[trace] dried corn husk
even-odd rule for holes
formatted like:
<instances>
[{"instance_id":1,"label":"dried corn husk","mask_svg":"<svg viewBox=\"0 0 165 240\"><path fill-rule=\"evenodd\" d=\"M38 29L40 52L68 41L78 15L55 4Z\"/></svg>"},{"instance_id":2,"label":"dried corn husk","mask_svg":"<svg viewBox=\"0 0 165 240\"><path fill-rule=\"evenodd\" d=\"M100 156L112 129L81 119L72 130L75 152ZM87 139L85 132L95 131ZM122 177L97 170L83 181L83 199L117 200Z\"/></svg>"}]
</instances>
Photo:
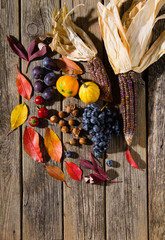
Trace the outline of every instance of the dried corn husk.
<instances>
[{"instance_id":1,"label":"dried corn husk","mask_svg":"<svg viewBox=\"0 0 165 240\"><path fill-rule=\"evenodd\" d=\"M57 8L55 11L53 15L53 23L52 27L53 35L53 39L50 45L52 51L56 51L62 55L74 61L89 61L94 58L97 54L97 51L93 43L85 32L80 28L73 23L70 16L75 9L75 8L68 12L66 5L65 3L64 5L57 13ZM84 5L82 4L81 4L77 6Z\"/></svg>"},{"instance_id":2,"label":"dried corn husk","mask_svg":"<svg viewBox=\"0 0 165 240\"><path fill-rule=\"evenodd\" d=\"M114 72L118 75L121 97L121 111L123 119L123 129L126 141L128 145L131 145L136 125L137 101L138 101L137 86L137 82L141 80L135 72L141 73L143 71L150 65L159 59L165 52L165 31L162 32L158 39L154 42L150 48L149 48L152 36L152 29L157 21L165 18L165 14L156 18L159 11L165 2L165 0L133 0L131 7L123 14L122 21L120 18L120 6L118 5L124 1L110 0L109 4L106 7L99 2L98 7L99 23L106 50L108 55L109 61L113 68Z\"/></svg>"},{"instance_id":3,"label":"dried corn husk","mask_svg":"<svg viewBox=\"0 0 165 240\"><path fill-rule=\"evenodd\" d=\"M165 0L132 1L133 2L130 8L123 16L121 21L119 14L118 7L115 0L110 0L110 2L106 7L99 2L97 6L99 19L99 23L101 31L102 36L104 40L106 50L111 64L116 74L127 72L133 70L140 73L146 69L149 65L158 60L165 52L164 31L160 36L154 44L149 48L150 43L152 35L152 30L156 22L161 19L165 19L165 14L157 18L156 17L159 11L165 2Z\"/></svg>"}]
</instances>

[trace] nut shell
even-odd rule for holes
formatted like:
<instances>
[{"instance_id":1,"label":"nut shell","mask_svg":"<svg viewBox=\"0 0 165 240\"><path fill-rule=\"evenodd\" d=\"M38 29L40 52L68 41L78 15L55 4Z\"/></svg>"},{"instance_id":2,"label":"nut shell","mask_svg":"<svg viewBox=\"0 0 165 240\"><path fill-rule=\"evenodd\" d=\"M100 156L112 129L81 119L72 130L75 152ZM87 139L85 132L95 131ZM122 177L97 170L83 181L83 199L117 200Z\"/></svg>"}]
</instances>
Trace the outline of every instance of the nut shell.
<instances>
[{"instance_id":1,"label":"nut shell","mask_svg":"<svg viewBox=\"0 0 165 240\"><path fill-rule=\"evenodd\" d=\"M70 119L68 122L68 123L70 126L74 126L75 124L75 120L74 119Z\"/></svg>"},{"instance_id":2,"label":"nut shell","mask_svg":"<svg viewBox=\"0 0 165 240\"><path fill-rule=\"evenodd\" d=\"M67 126L63 126L61 129L61 132L66 133L70 132L69 131L69 128Z\"/></svg>"},{"instance_id":3,"label":"nut shell","mask_svg":"<svg viewBox=\"0 0 165 240\"><path fill-rule=\"evenodd\" d=\"M72 128L72 133L77 137L78 137L81 131L81 128Z\"/></svg>"},{"instance_id":4,"label":"nut shell","mask_svg":"<svg viewBox=\"0 0 165 240\"><path fill-rule=\"evenodd\" d=\"M63 111L59 111L61 112L58 112L59 117L62 118L66 116L66 113Z\"/></svg>"},{"instance_id":5,"label":"nut shell","mask_svg":"<svg viewBox=\"0 0 165 240\"><path fill-rule=\"evenodd\" d=\"M79 141L80 144L86 144L87 142L88 141L84 138L80 138Z\"/></svg>"},{"instance_id":6,"label":"nut shell","mask_svg":"<svg viewBox=\"0 0 165 240\"><path fill-rule=\"evenodd\" d=\"M58 116L54 115L53 114L50 118L50 121L53 123L57 123L59 120Z\"/></svg>"},{"instance_id":7,"label":"nut shell","mask_svg":"<svg viewBox=\"0 0 165 240\"><path fill-rule=\"evenodd\" d=\"M69 115L70 114L72 110L71 106L67 106L66 111Z\"/></svg>"},{"instance_id":8,"label":"nut shell","mask_svg":"<svg viewBox=\"0 0 165 240\"><path fill-rule=\"evenodd\" d=\"M76 109L72 111L71 115L74 117L78 117L80 112L78 108L76 108Z\"/></svg>"},{"instance_id":9,"label":"nut shell","mask_svg":"<svg viewBox=\"0 0 165 240\"><path fill-rule=\"evenodd\" d=\"M60 126L62 127L66 125L66 122L64 120L60 120L59 123Z\"/></svg>"},{"instance_id":10,"label":"nut shell","mask_svg":"<svg viewBox=\"0 0 165 240\"><path fill-rule=\"evenodd\" d=\"M76 145L77 141L77 140L73 138L69 140L70 145Z\"/></svg>"}]
</instances>

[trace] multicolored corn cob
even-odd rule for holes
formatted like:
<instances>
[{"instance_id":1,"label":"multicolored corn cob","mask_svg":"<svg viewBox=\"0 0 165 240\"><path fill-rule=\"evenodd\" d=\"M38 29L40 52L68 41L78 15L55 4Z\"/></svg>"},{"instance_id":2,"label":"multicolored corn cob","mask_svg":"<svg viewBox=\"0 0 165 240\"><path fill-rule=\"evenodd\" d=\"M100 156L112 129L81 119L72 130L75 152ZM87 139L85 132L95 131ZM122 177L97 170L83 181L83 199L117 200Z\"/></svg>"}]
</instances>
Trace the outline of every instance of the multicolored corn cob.
<instances>
[{"instance_id":1,"label":"multicolored corn cob","mask_svg":"<svg viewBox=\"0 0 165 240\"><path fill-rule=\"evenodd\" d=\"M138 74L133 71L128 71L130 72L119 74L118 76L120 89L121 99L121 111L123 119L123 130L127 144L130 146L132 142L133 137L136 125L136 121L137 101L137 88Z\"/></svg>"},{"instance_id":2,"label":"multicolored corn cob","mask_svg":"<svg viewBox=\"0 0 165 240\"><path fill-rule=\"evenodd\" d=\"M95 82L99 85L100 89L100 99L104 101L111 102L112 102L113 98L112 99L111 84L109 78L102 62L98 57L95 57L93 60L89 61L88 61L87 65L89 70L92 75Z\"/></svg>"}]
</instances>

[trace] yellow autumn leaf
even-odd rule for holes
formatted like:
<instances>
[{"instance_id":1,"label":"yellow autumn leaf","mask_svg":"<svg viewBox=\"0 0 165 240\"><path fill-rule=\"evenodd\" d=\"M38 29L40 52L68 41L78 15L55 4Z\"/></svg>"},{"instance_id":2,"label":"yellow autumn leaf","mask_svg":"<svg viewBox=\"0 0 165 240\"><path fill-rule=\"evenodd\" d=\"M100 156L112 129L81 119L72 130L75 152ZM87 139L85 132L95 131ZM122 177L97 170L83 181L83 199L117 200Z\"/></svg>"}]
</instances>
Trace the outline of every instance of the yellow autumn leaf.
<instances>
[{"instance_id":1,"label":"yellow autumn leaf","mask_svg":"<svg viewBox=\"0 0 165 240\"><path fill-rule=\"evenodd\" d=\"M22 104L20 104L16 106L13 110L11 114L11 130L13 130L20 126L21 125L26 121L28 114L28 109L26 104L24 103Z\"/></svg>"}]
</instances>

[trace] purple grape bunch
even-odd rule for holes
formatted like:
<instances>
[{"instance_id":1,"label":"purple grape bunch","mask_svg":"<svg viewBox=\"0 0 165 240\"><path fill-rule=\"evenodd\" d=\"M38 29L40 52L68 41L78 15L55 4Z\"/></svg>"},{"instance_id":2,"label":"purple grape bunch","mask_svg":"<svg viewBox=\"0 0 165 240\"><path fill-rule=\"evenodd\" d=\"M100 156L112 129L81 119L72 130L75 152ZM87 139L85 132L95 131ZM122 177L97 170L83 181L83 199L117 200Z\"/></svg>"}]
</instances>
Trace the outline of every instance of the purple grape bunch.
<instances>
[{"instance_id":1,"label":"purple grape bunch","mask_svg":"<svg viewBox=\"0 0 165 240\"><path fill-rule=\"evenodd\" d=\"M93 149L94 153L94 156L97 158L101 156L101 153L106 152L109 147L110 140L112 136L117 135L117 136L121 133L122 129L121 117L120 116L117 112L113 110L113 111L108 108L104 108L103 112L98 104L94 103L90 104L84 109L82 122L83 124L83 130L88 131L91 138L94 143Z\"/></svg>"},{"instance_id":2,"label":"purple grape bunch","mask_svg":"<svg viewBox=\"0 0 165 240\"><path fill-rule=\"evenodd\" d=\"M42 97L46 100L50 100L54 97L55 93L55 89L52 87L55 86L56 80L58 79L58 75L52 71L59 71L59 69L57 65L52 58L48 57L45 57L42 61L42 63L43 67L39 66L35 66L32 71L32 77L37 80L34 85L34 91L37 93L42 93Z\"/></svg>"}]
</instances>

